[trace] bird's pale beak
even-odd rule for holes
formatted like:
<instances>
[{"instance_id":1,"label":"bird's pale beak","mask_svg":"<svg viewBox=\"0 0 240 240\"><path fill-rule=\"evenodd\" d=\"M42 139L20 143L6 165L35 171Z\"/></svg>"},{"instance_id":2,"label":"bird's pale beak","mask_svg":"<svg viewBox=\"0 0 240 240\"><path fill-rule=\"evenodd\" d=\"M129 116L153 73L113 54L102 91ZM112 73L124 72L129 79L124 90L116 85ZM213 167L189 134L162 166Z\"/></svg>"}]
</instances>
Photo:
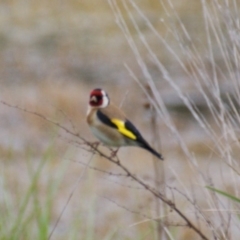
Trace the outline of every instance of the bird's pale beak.
<instances>
[{"instance_id":1,"label":"bird's pale beak","mask_svg":"<svg viewBox=\"0 0 240 240\"><path fill-rule=\"evenodd\" d=\"M96 103L97 101L97 100L96 96L92 96L90 99L90 102L92 102Z\"/></svg>"}]
</instances>

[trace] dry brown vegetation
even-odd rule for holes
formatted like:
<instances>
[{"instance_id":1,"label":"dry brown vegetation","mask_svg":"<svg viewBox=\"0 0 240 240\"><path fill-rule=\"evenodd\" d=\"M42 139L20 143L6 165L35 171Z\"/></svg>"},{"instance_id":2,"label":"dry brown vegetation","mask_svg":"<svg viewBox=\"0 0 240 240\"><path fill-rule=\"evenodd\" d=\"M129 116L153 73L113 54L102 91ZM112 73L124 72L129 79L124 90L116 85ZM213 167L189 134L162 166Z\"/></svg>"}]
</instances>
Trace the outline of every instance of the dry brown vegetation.
<instances>
[{"instance_id":1,"label":"dry brown vegetation","mask_svg":"<svg viewBox=\"0 0 240 240\"><path fill-rule=\"evenodd\" d=\"M156 162L148 152L137 148L122 148L118 155L122 165L146 184L155 188L176 205L189 220L209 239L235 239L239 234L239 220L236 213L237 206L230 200L207 189L205 185L211 185L237 197L239 193L239 143L237 139L240 120L235 107L239 105L239 37L231 38L229 29L239 30L237 1L173 1L169 1L143 0L136 2L145 17L138 13L133 1L119 1L112 9L107 1L47 1L10 0L0 2L0 99L16 107L0 104L0 239L47 239L52 231L51 239L201 239L197 233L174 211L132 178L126 177L123 169L97 153L93 154L87 144L34 113L39 113L91 141L95 140L88 129L85 119L89 91L96 86L104 88L116 104L120 105L145 136L166 157L164 162ZM193 102L200 112L196 111L198 117L204 121L198 120L188 102ZM152 111L148 108L153 103L157 115L153 124ZM120 16L127 25L129 32L118 22ZM101 146L100 151L110 155L110 150ZM162 99L166 107L167 114L160 105ZM134 47L138 48L141 58L134 53ZM159 70L160 62L168 73ZM145 68L150 72L151 78L147 78ZM153 51L147 48L142 35ZM226 112L224 107L227 102L230 110ZM229 96L234 98L234 104L228 100ZM139 82L134 81L131 70ZM219 98L218 91L226 98ZM182 95L174 87L176 83ZM160 177L156 180L156 168ZM154 98L148 90L149 84ZM212 113L211 104L216 107ZM135 45L131 45L131 35ZM145 65L138 64L142 60ZM155 30L163 40L156 35Z\"/></svg>"}]
</instances>

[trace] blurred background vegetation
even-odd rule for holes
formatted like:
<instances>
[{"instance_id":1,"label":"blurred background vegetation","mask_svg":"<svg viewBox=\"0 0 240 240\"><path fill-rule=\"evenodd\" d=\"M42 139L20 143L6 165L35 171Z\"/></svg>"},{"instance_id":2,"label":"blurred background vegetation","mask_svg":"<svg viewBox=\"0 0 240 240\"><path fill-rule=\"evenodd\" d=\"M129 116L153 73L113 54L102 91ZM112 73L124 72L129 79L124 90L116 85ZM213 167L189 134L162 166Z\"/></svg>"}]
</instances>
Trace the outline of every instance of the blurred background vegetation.
<instances>
[{"instance_id":1,"label":"blurred background vegetation","mask_svg":"<svg viewBox=\"0 0 240 240\"><path fill-rule=\"evenodd\" d=\"M145 108L147 99L138 84L134 82L124 65L128 65L140 80L145 79L134 55L118 24L108 1L83 0L0 0L0 99L12 104L39 113L70 128L74 125L77 132L89 140L94 140L87 127L85 120L89 91L94 87L104 87L119 106L123 100L123 109L142 131L148 140L154 142L150 110ZM154 215L153 199L147 193L121 185L124 180L97 172L80 164L89 162L91 155L74 144L60 129L33 115L0 104L0 213L0 239L46 239L54 225L82 171L86 172L54 233L52 239L156 239L155 226L151 221L130 227L130 225L142 220L143 216L134 212L140 212L150 216ZM210 79L216 73L223 92L226 88L231 95L234 86L227 78L233 73L237 75L239 70L238 65L230 59L233 53L231 36L239 36L238 32L229 33L228 29L238 15L239 7L237 1L197 1L181 0L175 1L139 0L136 3L156 30L180 60L181 65L149 27L146 21L130 5L129 7L141 31L159 59L176 83L185 92L201 107L203 102L194 82L194 76L199 76L198 67L203 69ZM199 168L211 172L222 167L215 161L217 157L213 155L211 164L205 159L211 155L214 144L194 121L189 112L179 106L179 99L174 90L165 82L155 63L141 41L122 2L118 0L118 5L121 10L133 38L156 84L158 91L171 111L172 118L188 147L200 159ZM185 157L181 148L161 119L157 119L157 129L159 129L163 154L172 170L176 170L181 179L181 184L188 186L196 175L191 166L185 163ZM147 153L141 150L123 148L120 152L120 157L131 170L148 180L152 180L152 162ZM91 162L94 166L111 172L118 171L112 165L99 157L94 156ZM173 230L173 236L177 239L196 239L190 229ZM208 17L204 16L204 3L208 8L212 24L205 24ZM167 182L175 182L176 178L173 173L166 173ZM226 183L228 191L233 191L231 183ZM199 200L204 206L205 202L204 196L199 196ZM209 52L209 36L211 36L211 56ZM235 42L235 51L239 51L239 42ZM180 206L184 207L187 202L181 199ZM224 12L227 2L228 12ZM230 173L225 173L228 180ZM215 36L225 36L219 39ZM220 44L224 52L224 59ZM213 58L215 66L213 72ZM240 29L236 24L235 29Z\"/></svg>"},{"instance_id":2,"label":"blurred background vegetation","mask_svg":"<svg viewBox=\"0 0 240 240\"><path fill-rule=\"evenodd\" d=\"M0 38L1 60L0 65L1 82L16 83L43 81L45 80L82 81L89 83L107 81L111 83L130 81L123 66L124 61L134 67L136 63L129 46L117 24L112 11L107 1L79 1L75 0L47 1L13 0L11 1L1 1L0 6L1 13L0 20ZM140 0L136 2L162 37L170 44L172 48L185 64L191 64L183 61L187 59L183 54L180 45L190 48L193 44L207 61L207 47L206 28L204 24L202 1L191 1L181 0L174 4L175 13L169 6L168 1ZM139 17L137 13L133 12L142 32L150 44L155 46L156 54L174 74L179 74L179 69L166 49L147 26L145 21ZM134 28L129 24L130 29L135 39L140 45L140 41ZM154 72L154 65L149 58L145 49L145 58ZM128 16L119 0L118 5L123 11L123 15ZM169 30L177 29L179 36ZM219 54L216 47L215 55ZM126 22L131 22L126 16ZM176 15L181 21L182 27ZM160 80L159 74L156 79ZM186 29L183 31L182 26Z\"/></svg>"}]
</instances>

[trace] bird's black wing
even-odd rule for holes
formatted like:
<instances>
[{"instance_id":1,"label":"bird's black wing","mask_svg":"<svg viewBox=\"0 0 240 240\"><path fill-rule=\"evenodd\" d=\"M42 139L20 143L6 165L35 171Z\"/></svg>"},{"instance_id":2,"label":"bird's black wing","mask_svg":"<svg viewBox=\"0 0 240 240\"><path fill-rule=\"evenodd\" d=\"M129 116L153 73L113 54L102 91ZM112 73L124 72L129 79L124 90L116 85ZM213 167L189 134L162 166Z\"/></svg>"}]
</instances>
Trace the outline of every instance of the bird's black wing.
<instances>
[{"instance_id":1,"label":"bird's black wing","mask_svg":"<svg viewBox=\"0 0 240 240\"><path fill-rule=\"evenodd\" d=\"M110 118L109 118L103 113L99 110L97 111L97 115L101 122L105 124L110 127L115 128L117 129L118 127L117 128L116 124L113 123Z\"/></svg>"},{"instance_id":2,"label":"bird's black wing","mask_svg":"<svg viewBox=\"0 0 240 240\"><path fill-rule=\"evenodd\" d=\"M132 123L128 120L126 120L125 123L125 127L130 131L136 136L136 140L134 141L137 141L140 147L141 147L149 151L160 159L163 160L163 158L161 154L160 154L151 147L148 143L142 136L141 134Z\"/></svg>"},{"instance_id":3,"label":"bird's black wing","mask_svg":"<svg viewBox=\"0 0 240 240\"><path fill-rule=\"evenodd\" d=\"M110 127L118 129L121 134L125 137L132 140L132 141L136 142L136 146L142 147L143 148L149 151L160 159L163 160L163 159L162 155L155 151L142 136L140 132L137 129L129 120L125 120L124 122L119 120L119 122L115 120L112 120L99 110L97 111L97 115L101 122L105 124Z\"/></svg>"},{"instance_id":4,"label":"bird's black wing","mask_svg":"<svg viewBox=\"0 0 240 240\"><path fill-rule=\"evenodd\" d=\"M104 124L110 127L115 128L117 129L119 133L120 133L125 137L132 140L137 140L138 137L141 136L139 132L137 130L131 123L129 124L129 121L127 121L115 118L111 119L107 116L100 110L98 110L97 113L97 115L100 121ZM126 124L129 125L129 127L127 129ZM137 135L137 136L135 135L136 133Z\"/></svg>"},{"instance_id":5,"label":"bird's black wing","mask_svg":"<svg viewBox=\"0 0 240 240\"><path fill-rule=\"evenodd\" d=\"M141 142L141 140L145 141L142 136L141 134L135 126L128 120L126 120L125 123L125 128L130 131L136 136L136 140Z\"/></svg>"},{"instance_id":6,"label":"bird's black wing","mask_svg":"<svg viewBox=\"0 0 240 240\"><path fill-rule=\"evenodd\" d=\"M128 120L125 121L125 126L127 130L131 131L136 137L136 141L141 144L145 145L149 145L146 141L142 136L141 134L135 126Z\"/></svg>"}]
</instances>

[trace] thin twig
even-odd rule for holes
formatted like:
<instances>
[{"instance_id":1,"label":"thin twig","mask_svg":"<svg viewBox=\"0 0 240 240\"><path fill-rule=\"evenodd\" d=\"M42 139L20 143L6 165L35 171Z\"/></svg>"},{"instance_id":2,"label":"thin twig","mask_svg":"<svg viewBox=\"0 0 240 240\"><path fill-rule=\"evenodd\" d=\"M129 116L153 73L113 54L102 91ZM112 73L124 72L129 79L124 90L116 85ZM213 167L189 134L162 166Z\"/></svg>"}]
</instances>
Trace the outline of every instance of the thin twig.
<instances>
[{"instance_id":1,"label":"thin twig","mask_svg":"<svg viewBox=\"0 0 240 240\"><path fill-rule=\"evenodd\" d=\"M53 228L48 237L48 240L50 240L55 230L63 215L66 209L76 190L79 185L79 184L83 178L85 173L88 168L88 166L90 163L94 155L93 153L89 160L87 164L80 175L75 185L71 191L64 206L53 227Z\"/></svg>"},{"instance_id":2,"label":"thin twig","mask_svg":"<svg viewBox=\"0 0 240 240\"><path fill-rule=\"evenodd\" d=\"M120 162L118 158L112 158L111 154L110 156L106 154L101 151L94 145L87 141L78 133L76 133L63 126L59 123L55 121L50 119L39 113L25 109L15 105L15 106L5 102L6 101L0 101L3 104L9 107L11 107L22 111L39 117L44 120L59 127L59 128L72 135L79 138L80 139L84 142L100 156L113 163L119 167L124 171L126 175L139 184L155 197L159 199L170 207L170 209L177 213L186 223L189 228L193 229L201 238L205 240L209 240L201 230L197 228L193 222L170 200L168 199L161 193L147 184L142 180L139 178ZM75 187L72 191L62 212L61 213L57 223L59 222L62 215L67 205L72 197L76 187L77 187L79 182L82 178L80 177ZM53 232L53 230L50 235L50 237L52 236ZM55 225L54 230L56 227Z\"/></svg>"}]
</instances>

